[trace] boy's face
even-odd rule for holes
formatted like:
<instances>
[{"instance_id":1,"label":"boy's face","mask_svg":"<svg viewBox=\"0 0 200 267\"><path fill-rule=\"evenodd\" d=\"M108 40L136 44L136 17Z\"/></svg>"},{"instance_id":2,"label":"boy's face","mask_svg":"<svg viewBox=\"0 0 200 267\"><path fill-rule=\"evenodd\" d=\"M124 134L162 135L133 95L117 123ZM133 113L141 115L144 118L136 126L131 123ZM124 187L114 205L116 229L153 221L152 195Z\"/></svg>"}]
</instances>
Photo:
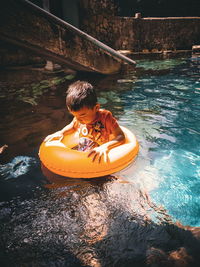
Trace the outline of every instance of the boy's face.
<instances>
[{"instance_id":1,"label":"boy's face","mask_svg":"<svg viewBox=\"0 0 200 267\"><path fill-rule=\"evenodd\" d=\"M100 106L101 105L97 104L92 108L84 107L77 111L74 111L69 109L69 112L82 124L88 124L95 120L97 111L99 110Z\"/></svg>"}]
</instances>

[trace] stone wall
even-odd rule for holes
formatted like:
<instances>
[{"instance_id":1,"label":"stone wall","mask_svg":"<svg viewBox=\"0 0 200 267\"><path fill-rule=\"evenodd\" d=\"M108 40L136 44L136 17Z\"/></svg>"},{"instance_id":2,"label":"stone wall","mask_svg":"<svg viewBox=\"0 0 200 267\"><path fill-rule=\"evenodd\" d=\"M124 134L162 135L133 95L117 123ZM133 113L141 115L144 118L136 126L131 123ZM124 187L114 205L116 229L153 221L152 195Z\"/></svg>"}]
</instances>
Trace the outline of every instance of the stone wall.
<instances>
[{"instance_id":1,"label":"stone wall","mask_svg":"<svg viewBox=\"0 0 200 267\"><path fill-rule=\"evenodd\" d=\"M0 40L16 46L36 54L46 59L75 70L97 72L105 74L115 73L118 72L122 64L122 60L116 57L112 56L110 52L105 50L101 45L97 46L95 42L91 42L85 35L68 24L66 24L58 20L52 19L52 16L47 14L41 10L39 10L30 4L22 1L7 0L2 9L0 9L0 23L2 27L0 27Z\"/></svg>"},{"instance_id":2,"label":"stone wall","mask_svg":"<svg viewBox=\"0 0 200 267\"><path fill-rule=\"evenodd\" d=\"M114 27L114 22L116 10L116 8L113 1L111 0L80 0L79 3L79 13L80 29L86 32L101 41L102 41L113 48L114 48L114 43L112 30L116 27Z\"/></svg>"},{"instance_id":3,"label":"stone wall","mask_svg":"<svg viewBox=\"0 0 200 267\"><path fill-rule=\"evenodd\" d=\"M116 42L113 42L115 49L125 49L132 50L135 52L140 52L144 50L152 51L153 52L157 51L176 50L188 50L192 49L192 46L200 43L200 18L144 18L140 19L130 18L125 18L115 17L114 19L113 38Z\"/></svg>"},{"instance_id":4,"label":"stone wall","mask_svg":"<svg viewBox=\"0 0 200 267\"><path fill-rule=\"evenodd\" d=\"M45 65L45 60L42 58L30 52L5 42L4 43L1 39L0 46L0 68L5 67L15 66L34 65L38 66L43 65Z\"/></svg>"},{"instance_id":5,"label":"stone wall","mask_svg":"<svg viewBox=\"0 0 200 267\"><path fill-rule=\"evenodd\" d=\"M190 50L194 44L200 44L200 17L166 18L145 18L123 17L116 16L117 12L117 8L114 4L114 0L80 0L80 26L82 30L117 50L131 50L134 52L150 51L181 50Z\"/></svg>"}]
</instances>

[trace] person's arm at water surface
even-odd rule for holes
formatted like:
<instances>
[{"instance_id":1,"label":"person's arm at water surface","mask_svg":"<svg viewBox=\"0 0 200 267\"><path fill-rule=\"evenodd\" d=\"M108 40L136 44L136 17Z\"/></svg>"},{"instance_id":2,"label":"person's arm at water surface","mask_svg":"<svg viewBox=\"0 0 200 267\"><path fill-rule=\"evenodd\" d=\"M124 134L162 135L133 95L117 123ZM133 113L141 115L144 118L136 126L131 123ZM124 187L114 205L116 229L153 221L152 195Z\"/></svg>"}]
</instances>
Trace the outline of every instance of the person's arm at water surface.
<instances>
[{"instance_id":1,"label":"person's arm at water surface","mask_svg":"<svg viewBox=\"0 0 200 267\"><path fill-rule=\"evenodd\" d=\"M62 129L54 133L47 136L44 140L44 142L46 142L54 138L58 139L62 138L64 134L69 134L75 131L76 129L76 121L73 119L71 122Z\"/></svg>"},{"instance_id":2,"label":"person's arm at water surface","mask_svg":"<svg viewBox=\"0 0 200 267\"><path fill-rule=\"evenodd\" d=\"M107 162L109 161L108 157L108 153L109 149L110 149L123 143L125 139L125 137L124 133L120 127L118 125L117 127L113 129L112 133L114 136L115 137L111 140L101 145L100 146L93 149L89 152L88 157L92 156L92 161L97 161L100 163L103 155L103 157L105 162Z\"/></svg>"}]
</instances>

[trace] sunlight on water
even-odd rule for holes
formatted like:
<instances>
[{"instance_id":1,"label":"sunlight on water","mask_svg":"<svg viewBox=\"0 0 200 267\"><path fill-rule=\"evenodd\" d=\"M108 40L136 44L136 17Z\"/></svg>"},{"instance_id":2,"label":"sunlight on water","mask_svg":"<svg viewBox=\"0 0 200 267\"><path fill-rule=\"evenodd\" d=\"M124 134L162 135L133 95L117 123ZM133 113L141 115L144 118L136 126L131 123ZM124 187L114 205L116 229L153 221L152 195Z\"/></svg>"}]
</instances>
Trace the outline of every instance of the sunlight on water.
<instances>
[{"instance_id":1,"label":"sunlight on water","mask_svg":"<svg viewBox=\"0 0 200 267\"><path fill-rule=\"evenodd\" d=\"M200 116L199 118L200 106L199 90L200 84L200 58L197 60L173 60L146 62L142 61L140 65L148 69L152 68L161 69L170 67L171 71L163 75L153 74L140 78L132 83L130 90L125 90L119 89L120 93L114 97L114 100L120 98L124 113L119 116L120 123L130 128L136 135L139 140L141 147L140 155L133 169L126 172L131 180L132 178L145 188L150 190L153 201L167 209L168 213L175 219L186 225L200 226L200 152ZM112 106L115 112L117 106Z\"/></svg>"},{"instance_id":2,"label":"sunlight on water","mask_svg":"<svg viewBox=\"0 0 200 267\"><path fill-rule=\"evenodd\" d=\"M160 70L171 69L178 66L180 64L182 64L187 61L185 61L182 59L176 59L156 60L147 60L143 59L145 60L140 60L137 62L137 66L144 68L146 70Z\"/></svg>"},{"instance_id":3,"label":"sunlight on water","mask_svg":"<svg viewBox=\"0 0 200 267\"><path fill-rule=\"evenodd\" d=\"M200 156L192 152L181 149L172 150L162 151L159 156L152 162L159 172L160 178L160 182L159 187L153 190L152 194L153 198L156 202L164 205L168 209L170 213L175 219L180 220L183 224L196 226L200 226L200 205L199 207L200 199L200 189L199 185L200 171Z\"/></svg>"},{"instance_id":4,"label":"sunlight on water","mask_svg":"<svg viewBox=\"0 0 200 267\"><path fill-rule=\"evenodd\" d=\"M0 233L1 237L0 248L0 260L3 266L37 266L60 267L64 266L75 267L92 266L96 267L111 266L159 266L162 259L165 266L180 266L179 257L190 261L190 257L199 263L199 244L194 231L185 229L173 222L180 221L183 225L200 226L200 123L199 119L200 103L200 60L196 58L183 59L151 60L138 61L138 68L143 68L142 72L132 72L101 78L95 82L99 86L98 97L102 107L111 110L118 119L120 124L134 132L140 144L140 151L136 160L125 169L113 175L96 179L72 179L55 175L39 164L37 156L39 144L45 135L62 127L71 117L66 116L65 97L65 87L43 94L43 98L39 104L40 90L30 94L28 101L23 100L7 111L7 103L5 100L5 123L1 127L4 137L11 136L13 141L15 131L17 137L10 146L18 154L8 162L0 164ZM33 151L25 155L20 153L30 147ZM180 249L186 250L188 254L181 254ZM17 94L16 88L13 94Z\"/></svg>"}]
</instances>

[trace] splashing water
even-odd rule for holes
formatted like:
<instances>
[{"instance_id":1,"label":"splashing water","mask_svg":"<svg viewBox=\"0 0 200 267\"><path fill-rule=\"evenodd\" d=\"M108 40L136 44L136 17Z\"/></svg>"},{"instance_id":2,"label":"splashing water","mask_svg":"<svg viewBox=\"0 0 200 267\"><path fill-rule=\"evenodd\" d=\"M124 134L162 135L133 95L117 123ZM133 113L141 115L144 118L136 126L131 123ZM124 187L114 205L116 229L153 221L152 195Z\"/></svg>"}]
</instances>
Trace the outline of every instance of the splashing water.
<instances>
[{"instance_id":1,"label":"splashing water","mask_svg":"<svg viewBox=\"0 0 200 267\"><path fill-rule=\"evenodd\" d=\"M33 171L34 167L38 166L38 162L36 158L25 156L16 156L10 163L4 164L0 164L0 174L4 180L12 179L13 178L17 178L23 175L27 175L30 171Z\"/></svg>"}]
</instances>

